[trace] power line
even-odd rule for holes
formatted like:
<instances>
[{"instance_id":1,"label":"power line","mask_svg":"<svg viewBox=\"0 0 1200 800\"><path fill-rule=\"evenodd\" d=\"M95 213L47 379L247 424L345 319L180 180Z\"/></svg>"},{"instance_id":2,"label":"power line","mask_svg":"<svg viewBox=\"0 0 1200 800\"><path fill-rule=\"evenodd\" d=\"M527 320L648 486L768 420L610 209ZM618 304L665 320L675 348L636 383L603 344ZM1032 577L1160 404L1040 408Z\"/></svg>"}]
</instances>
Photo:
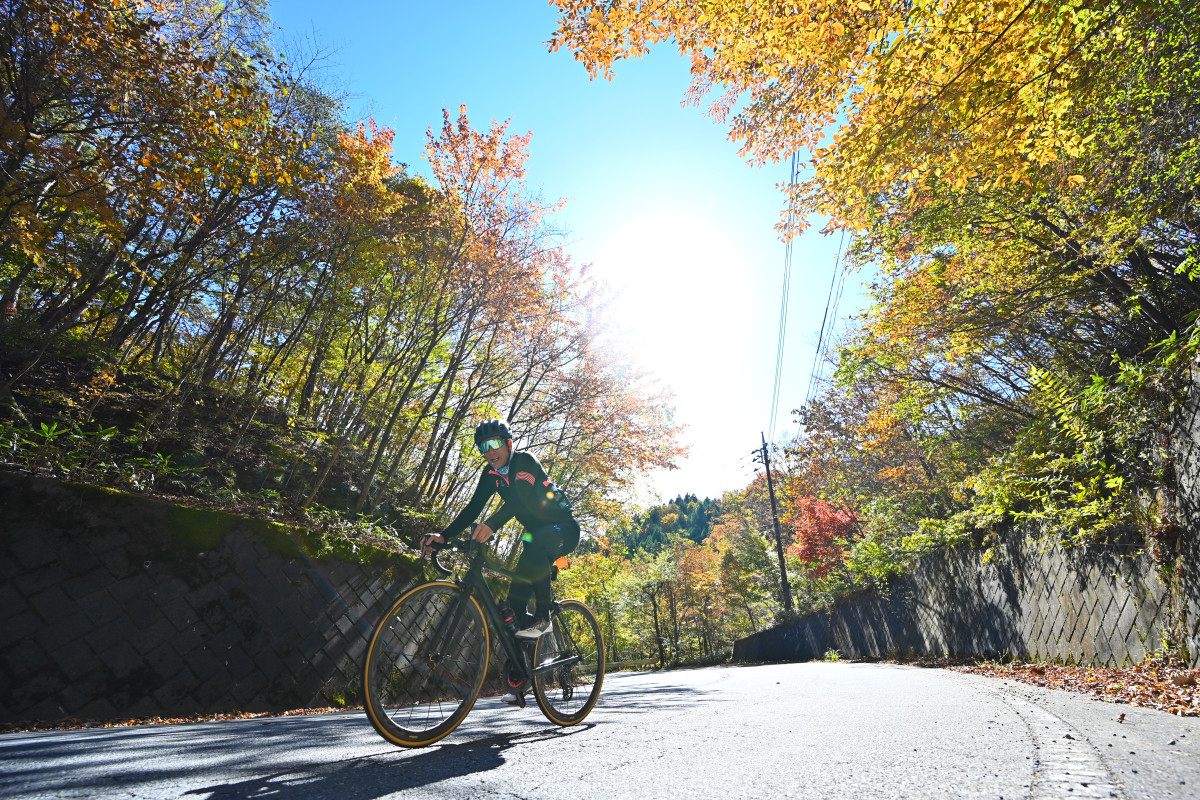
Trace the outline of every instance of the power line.
<instances>
[{"instance_id":1,"label":"power line","mask_svg":"<svg viewBox=\"0 0 1200 800\"><path fill-rule=\"evenodd\" d=\"M783 284L781 294L781 307L777 343L777 353L768 428L772 441L774 438L782 375L788 313L792 259L792 244L791 231L793 227L793 206L789 198L788 213L786 223L786 233L788 237L785 247ZM793 153L790 168L790 187L797 183L799 162L798 153Z\"/></svg>"},{"instance_id":2,"label":"power line","mask_svg":"<svg viewBox=\"0 0 1200 800\"><path fill-rule=\"evenodd\" d=\"M809 404L816 396L819 383L823 377L825 357L835 324L844 287L845 277L844 272L840 268L840 260L844 251L845 229L843 228L825 307L805 398L805 405Z\"/></svg>"}]
</instances>

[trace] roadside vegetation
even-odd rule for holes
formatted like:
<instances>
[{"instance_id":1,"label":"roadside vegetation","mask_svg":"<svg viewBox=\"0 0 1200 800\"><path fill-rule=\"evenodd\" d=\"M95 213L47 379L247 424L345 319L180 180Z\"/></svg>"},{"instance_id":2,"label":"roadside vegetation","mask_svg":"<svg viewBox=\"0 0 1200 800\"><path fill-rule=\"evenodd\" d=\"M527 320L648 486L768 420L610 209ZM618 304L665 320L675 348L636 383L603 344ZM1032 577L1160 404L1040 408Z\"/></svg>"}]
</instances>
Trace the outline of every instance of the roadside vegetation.
<instances>
[{"instance_id":1,"label":"roadside vegetation","mask_svg":"<svg viewBox=\"0 0 1200 800\"><path fill-rule=\"evenodd\" d=\"M632 474L671 463L678 451L667 398L622 357L605 335L605 287L568 259L552 220L559 203L545 200L524 181L530 135L511 133L502 122L478 127L458 108L411 158L428 160L424 178L393 159L393 132L368 120L347 124L340 101L321 86L319 61L276 53L263 3L250 0L216 5L98 0L3 0L0 18L0 95L5 105L0 134L0 456L9 467L275 517L347 535L411 538L465 500L478 468L469 433L482 417L508 418L593 523L611 517Z\"/></svg>"},{"instance_id":2,"label":"roadside vegetation","mask_svg":"<svg viewBox=\"0 0 1200 800\"><path fill-rule=\"evenodd\" d=\"M753 163L783 162L797 152L811 158L789 187L780 232L791 237L813 220L825 219L825 232L846 235L848 268L872 274L871 306L837 333L828 354L830 378L798 413L801 435L785 445L784 544L800 573L799 595L822 599L885 580L934 547L987 547L999 533L1021 523L1056 546L1099 541L1118 529L1137 531L1167 574L1180 549L1179 493L1197 491L1178 482L1175 449L1197 354L1200 258L1200 8L1182 0L1149 4L1088 0L981 3L814 2L793 7L765 2L668 3L555 0L562 16L552 46L572 53L593 76L613 77L624 60L669 43L692 61L691 103L705 103Z\"/></svg>"},{"instance_id":3,"label":"roadside vegetation","mask_svg":"<svg viewBox=\"0 0 1200 800\"><path fill-rule=\"evenodd\" d=\"M459 108L428 134L425 178L392 157L393 133L367 120L350 124L311 60L276 53L261 2L248 0L216 6L113 0L0 0L0 97L0 450L5 466L275 517L324 530L402 543L463 503L477 467L469 432L481 417L507 418L569 493L592 533L561 581L598 610L617 657L678 664L722 661L738 638L784 619L769 505L762 480L717 499L686 496L650 509L633 509L622 494L638 471L670 465L679 453L667 395L631 367L604 333L606 287L569 261L553 222L557 206L524 183L530 138L496 122L480 128ZM826 383L797 413L802 433L778 452L781 541L798 613L822 608L853 589L880 584L935 547L987 547L1017 523L1063 547L1133 529L1168 575L1187 537L1175 467L1183 405L1194 398L1200 300L1200 5L1180 0L1149 4L1080 0L953 4L819 1L783 10L779 3L556 0L562 19L552 41L598 77L668 39L693 61L688 100L708 106L755 164L810 157L786 192L780 234L790 238L814 218L848 241L845 264L873 276L871 307L835 334Z\"/></svg>"}]
</instances>

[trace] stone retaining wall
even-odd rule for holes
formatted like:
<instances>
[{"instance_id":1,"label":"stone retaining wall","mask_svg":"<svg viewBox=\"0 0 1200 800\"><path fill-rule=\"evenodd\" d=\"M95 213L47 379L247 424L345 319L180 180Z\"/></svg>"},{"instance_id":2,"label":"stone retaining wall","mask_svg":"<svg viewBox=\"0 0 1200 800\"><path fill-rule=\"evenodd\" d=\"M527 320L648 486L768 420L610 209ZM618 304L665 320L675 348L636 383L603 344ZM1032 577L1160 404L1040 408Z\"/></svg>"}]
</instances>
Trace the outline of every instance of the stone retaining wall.
<instances>
[{"instance_id":1,"label":"stone retaining wall","mask_svg":"<svg viewBox=\"0 0 1200 800\"><path fill-rule=\"evenodd\" d=\"M942 552L923 558L912 573L894 579L888 588L847 597L833 608L740 640L734 647L735 660L754 661L820 659L831 649L846 657L942 656L965 657L1008 657L1113 666L1142 661L1149 653L1162 649L1164 639L1182 640L1192 664L1198 664L1195 560L1184 554L1166 575L1169 587L1135 541L1103 546L1064 548L1042 544L1016 531L987 557L974 548Z\"/></svg>"},{"instance_id":2,"label":"stone retaining wall","mask_svg":"<svg viewBox=\"0 0 1200 800\"><path fill-rule=\"evenodd\" d=\"M0 473L0 723L71 718L105 719L235 711L268 711L356 702L365 640L384 608L417 573L413 559L367 548L331 550L313 533L224 513L191 509L156 500L11 473Z\"/></svg>"}]
</instances>

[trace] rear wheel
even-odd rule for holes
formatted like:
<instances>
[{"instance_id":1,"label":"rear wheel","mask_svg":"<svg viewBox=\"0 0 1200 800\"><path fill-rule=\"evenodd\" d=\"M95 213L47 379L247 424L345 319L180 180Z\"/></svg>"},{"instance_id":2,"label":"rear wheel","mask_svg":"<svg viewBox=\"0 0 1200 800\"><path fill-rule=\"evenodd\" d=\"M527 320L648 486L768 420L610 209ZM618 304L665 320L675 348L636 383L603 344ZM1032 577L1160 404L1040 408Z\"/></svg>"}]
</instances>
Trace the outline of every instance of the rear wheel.
<instances>
[{"instance_id":1,"label":"rear wheel","mask_svg":"<svg viewBox=\"0 0 1200 800\"><path fill-rule=\"evenodd\" d=\"M551 630L536 641L533 659L534 669L533 692L539 707L550 721L565 726L577 724L588 715L597 702L604 677L605 661L605 648L600 626L591 610L581 601L567 600L557 604Z\"/></svg>"},{"instance_id":2,"label":"rear wheel","mask_svg":"<svg viewBox=\"0 0 1200 800\"><path fill-rule=\"evenodd\" d=\"M369 644L364 669L364 703L369 721L384 738L400 746L417 747L435 743L459 725L473 706L486 675L489 650L488 628L476 600L450 582L432 582L413 588L398 599L377 626Z\"/></svg>"}]
</instances>

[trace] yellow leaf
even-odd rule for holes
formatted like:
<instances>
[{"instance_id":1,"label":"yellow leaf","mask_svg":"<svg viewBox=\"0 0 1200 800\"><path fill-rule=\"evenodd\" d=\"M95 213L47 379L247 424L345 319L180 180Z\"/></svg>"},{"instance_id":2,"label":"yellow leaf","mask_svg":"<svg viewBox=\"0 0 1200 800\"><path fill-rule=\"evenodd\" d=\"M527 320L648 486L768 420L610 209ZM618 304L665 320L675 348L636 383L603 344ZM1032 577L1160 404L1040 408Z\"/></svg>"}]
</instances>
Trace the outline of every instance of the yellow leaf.
<instances>
[{"instance_id":1,"label":"yellow leaf","mask_svg":"<svg viewBox=\"0 0 1200 800\"><path fill-rule=\"evenodd\" d=\"M1079 186L1086 182L1084 176L1077 174L1069 176L1068 180L1069 184L1073 186Z\"/></svg>"},{"instance_id":2,"label":"yellow leaf","mask_svg":"<svg viewBox=\"0 0 1200 800\"><path fill-rule=\"evenodd\" d=\"M831 23L831 29L835 36L842 36L845 31L844 25L839 22L835 21Z\"/></svg>"}]
</instances>

